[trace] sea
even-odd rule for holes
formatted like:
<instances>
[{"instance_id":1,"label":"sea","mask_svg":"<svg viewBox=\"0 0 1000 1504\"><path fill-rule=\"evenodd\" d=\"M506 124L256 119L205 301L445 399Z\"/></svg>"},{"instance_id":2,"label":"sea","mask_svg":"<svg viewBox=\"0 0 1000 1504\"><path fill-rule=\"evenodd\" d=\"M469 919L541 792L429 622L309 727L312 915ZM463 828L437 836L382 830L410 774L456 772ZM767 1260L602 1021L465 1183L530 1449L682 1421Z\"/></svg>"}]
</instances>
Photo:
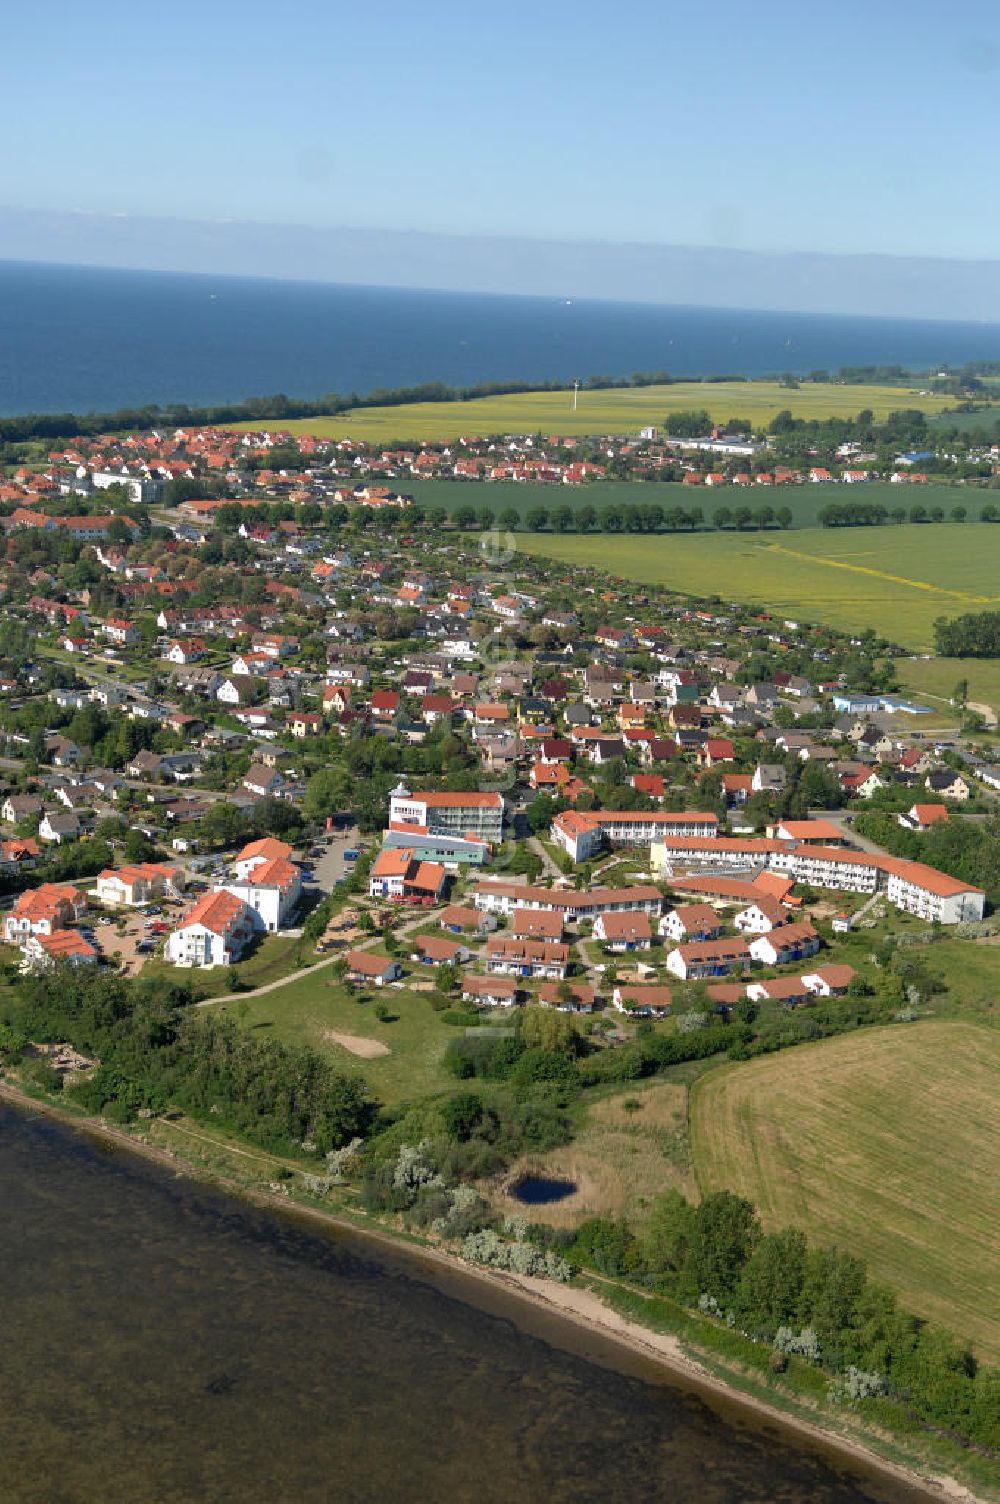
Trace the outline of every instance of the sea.
<instances>
[{"instance_id":1,"label":"sea","mask_svg":"<svg viewBox=\"0 0 1000 1504\"><path fill-rule=\"evenodd\" d=\"M0 1495L6 1504L405 1504L436 1500L474 1504L654 1504L904 1504L927 1496L728 1401L706 1397L638 1355L473 1277L432 1264L420 1253L254 1206L45 1117L0 1105Z\"/></svg>"},{"instance_id":2,"label":"sea","mask_svg":"<svg viewBox=\"0 0 1000 1504\"><path fill-rule=\"evenodd\" d=\"M0 416L38 412L96 412L154 403L212 404L277 393L308 398L441 381L455 387L491 380L539 382L664 370L674 376L803 374L850 365L894 363L918 370L975 360L1000 360L1000 325L638 304L627 302L493 295L7 262L0 262Z\"/></svg>"}]
</instances>

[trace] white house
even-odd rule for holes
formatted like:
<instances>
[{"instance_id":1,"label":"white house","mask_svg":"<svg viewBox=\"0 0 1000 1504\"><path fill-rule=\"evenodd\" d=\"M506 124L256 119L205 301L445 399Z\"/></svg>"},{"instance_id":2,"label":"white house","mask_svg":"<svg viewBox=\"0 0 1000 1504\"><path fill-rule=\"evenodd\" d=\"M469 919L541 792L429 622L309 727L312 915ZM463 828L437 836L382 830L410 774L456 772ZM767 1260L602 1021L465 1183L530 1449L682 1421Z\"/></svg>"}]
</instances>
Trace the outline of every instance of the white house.
<instances>
[{"instance_id":1,"label":"white house","mask_svg":"<svg viewBox=\"0 0 1000 1504\"><path fill-rule=\"evenodd\" d=\"M187 912L167 940L164 958L176 965L186 967L211 967L230 964L238 959L254 930L253 914L242 900L225 890L216 890L202 896Z\"/></svg>"},{"instance_id":2,"label":"white house","mask_svg":"<svg viewBox=\"0 0 1000 1504\"><path fill-rule=\"evenodd\" d=\"M299 902L302 890L300 872L296 865L281 857L273 857L255 866L245 880L226 883L225 890L243 902L251 912L255 929L274 933L284 927Z\"/></svg>"},{"instance_id":3,"label":"white house","mask_svg":"<svg viewBox=\"0 0 1000 1504\"><path fill-rule=\"evenodd\" d=\"M174 896L182 892L185 884L184 871L181 866L163 863L140 863L102 871L97 877L96 894L101 903L110 906L137 907L167 895Z\"/></svg>"},{"instance_id":4,"label":"white house","mask_svg":"<svg viewBox=\"0 0 1000 1504\"><path fill-rule=\"evenodd\" d=\"M59 963L76 966L97 964L98 951L78 930L60 929L51 934L33 934L26 937L23 947L24 965L28 970L46 970Z\"/></svg>"},{"instance_id":5,"label":"white house","mask_svg":"<svg viewBox=\"0 0 1000 1504\"><path fill-rule=\"evenodd\" d=\"M234 858L232 866L235 880L240 883L245 882L253 871L264 863L276 859L289 860L293 849L291 845L273 837L264 837L247 844Z\"/></svg>"},{"instance_id":6,"label":"white house","mask_svg":"<svg viewBox=\"0 0 1000 1504\"><path fill-rule=\"evenodd\" d=\"M757 936L749 942L749 952L754 961L771 966L799 960L817 953L820 947L820 938L809 921L802 921L782 926L775 930Z\"/></svg>"}]
</instances>

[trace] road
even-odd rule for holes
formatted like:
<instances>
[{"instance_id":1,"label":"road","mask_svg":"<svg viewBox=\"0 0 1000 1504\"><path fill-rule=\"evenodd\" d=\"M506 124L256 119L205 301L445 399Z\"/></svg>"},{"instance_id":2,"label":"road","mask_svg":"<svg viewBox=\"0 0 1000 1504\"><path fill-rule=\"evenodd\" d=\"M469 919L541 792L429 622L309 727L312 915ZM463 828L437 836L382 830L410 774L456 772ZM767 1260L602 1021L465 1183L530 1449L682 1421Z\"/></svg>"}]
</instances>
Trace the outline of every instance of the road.
<instances>
[{"instance_id":1,"label":"road","mask_svg":"<svg viewBox=\"0 0 1000 1504\"><path fill-rule=\"evenodd\" d=\"M821 818L828 821L839 829L846 840L857 849L871 855L886 855L884 849L872 841L857 833L851 817L842 810L814 810L810 812L810 818Z\"/></svg>"}]
</instances>

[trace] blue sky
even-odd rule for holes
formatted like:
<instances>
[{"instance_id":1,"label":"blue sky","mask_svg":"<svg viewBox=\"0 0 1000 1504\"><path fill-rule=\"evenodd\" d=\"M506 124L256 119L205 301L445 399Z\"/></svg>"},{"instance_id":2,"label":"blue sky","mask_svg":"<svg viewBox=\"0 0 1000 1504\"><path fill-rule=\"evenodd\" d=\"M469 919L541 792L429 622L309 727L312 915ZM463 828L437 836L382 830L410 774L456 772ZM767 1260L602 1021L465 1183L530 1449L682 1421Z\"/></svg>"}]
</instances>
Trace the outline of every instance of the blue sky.
<instances>
[{"instance_id":1,"label":"blue sky","mask_svg":"<svg viewBox=\"0 0 1000 1504\"><path fill-rule=\"evenodd\" d=\"M838 5L720 0L711 5L654 0L534 0L485 5L456 0L270 3L178 0L166 9L113 0L9 6L0 67L0 97L16 146L0 162L0 204L11 208L328 227L354 226L492 236L809 251L994 258L1000 254L1000 211L994 190L1000 48L1000 7L976 1L948 9L924 0L842 0Z\"/></svg>"}]
</instances>

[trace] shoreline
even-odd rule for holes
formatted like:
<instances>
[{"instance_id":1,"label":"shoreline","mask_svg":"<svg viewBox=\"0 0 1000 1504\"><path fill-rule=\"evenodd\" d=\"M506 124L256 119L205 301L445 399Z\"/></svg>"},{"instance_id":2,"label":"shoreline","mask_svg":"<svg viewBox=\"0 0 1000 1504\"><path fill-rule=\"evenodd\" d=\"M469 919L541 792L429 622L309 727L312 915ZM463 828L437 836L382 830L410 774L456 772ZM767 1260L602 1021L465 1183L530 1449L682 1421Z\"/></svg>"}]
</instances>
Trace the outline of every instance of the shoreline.
<instances>
[{"instance_id":1,"label":"shoreline","mask_svg":"<svg viewBox=\"0 0 1000 1504\"><path fill-rule=\"evenodd\" d=\"M847 1460L922 1493L924 1497L954 1504L987 1504L987 1500L950 1476L931 1474L884 1457L862 1439L784 1409L725 1380L685 1351L677 1336L638 1325L604 1303L595 1289L484 1268L467 1262L451 1252L417 1240L411 1241L378 1222L364 1223L341 1212L306 1205L266 1189L245 1185L100 1120L33 1097L0 1077L0 1102L53 1119L66 1127L139 1156L187 1178L211 1185L264 1211L291 1214L327 1228L350 1233L495 1292L500 1292L651 1363L670 1381L681 1381L711 1405L712 1399L776 1424L793 1437L800 1436L833 1460Z\"/></svg>"}]
</instances>

